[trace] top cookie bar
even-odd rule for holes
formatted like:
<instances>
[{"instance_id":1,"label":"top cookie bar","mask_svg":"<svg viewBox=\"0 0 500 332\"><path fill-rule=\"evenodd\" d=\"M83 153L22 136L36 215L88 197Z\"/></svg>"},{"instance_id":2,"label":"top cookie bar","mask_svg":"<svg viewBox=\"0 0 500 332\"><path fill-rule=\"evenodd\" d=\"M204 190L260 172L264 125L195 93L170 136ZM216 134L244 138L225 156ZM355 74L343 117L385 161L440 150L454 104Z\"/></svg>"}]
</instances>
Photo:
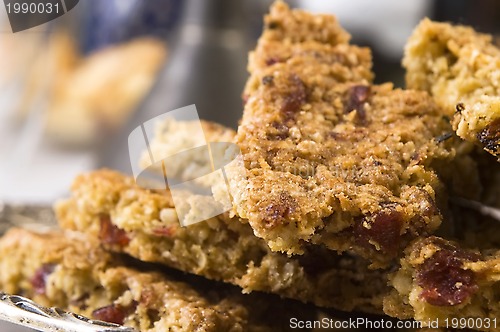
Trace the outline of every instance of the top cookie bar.
<instances>
[{"instance_id":1,"label":"top cookie bar","mask_svg":"<svg viewBox=\"0 0 500 332\"><path fill-rule=\"evenodd\" d=\"M383 265L396 256L401 248L411 239L434 231L440 223L441 217L436 201L442 184L432 166L440 161L451 160L455 154L452 147L453 139L444 141L440 138L452 130L442 111L425 92L394 90L391 85L374 86L369 84L371 77L369 57L365 57L359 48L345 44L348 38L319 38L316 29L319 21L337 22L332 18L328 19L285 8L282 3L277 3L266 20L266 28L250 61L251 76L245 90L246 101L243 118L235 139L243 154L234 164L238 167L226 167L233 200L233 212L243 218L248 219L256 235L265 239L272 250L301 255L307 243L322 244L339 251L352 249L363 256L371 259L375 266ZM267 54L274 58L275 49L264 46L277 40L292 49L314 44L317 52L289 52L289 57L279 61L266 62ZM292 20L300 34L300 38L294 36L286 22ZM344 36L343 30L336 26L323 33L329 36L334 32ZM333 60L329 65L325 59ZM332 45L332 39L339 44Z\"/></svg>"},{"instance_id":2,"label":"top cookie bar","mask_svg":"<svg viewBox=\"0 0 500 332\"><path fill-rule=\"evenodd\" d=\"M459 136L464 139L476 143L495 156L500 158L500 50L492 44L491 36L479 33L468 27L435 22L424 19L417 27L408 41L405 50L403 65L407 69L406 80L408 88L424 90L430 92L438 103L451 116L454 112L453 126Z\"/></svg>"}]
</instances>

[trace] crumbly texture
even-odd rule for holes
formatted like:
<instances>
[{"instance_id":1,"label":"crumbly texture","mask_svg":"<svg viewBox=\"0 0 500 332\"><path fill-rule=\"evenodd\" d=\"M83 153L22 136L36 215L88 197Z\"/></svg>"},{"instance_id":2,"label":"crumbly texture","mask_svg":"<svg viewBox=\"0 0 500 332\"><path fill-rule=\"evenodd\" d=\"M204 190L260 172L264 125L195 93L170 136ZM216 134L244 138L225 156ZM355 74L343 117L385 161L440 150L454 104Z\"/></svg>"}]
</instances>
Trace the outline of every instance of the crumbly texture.
<instances>
[{"instance_id":1,"label":"crumbly texture","mask_svg":"<svg viewBox=\"0 0 500 332\"><path fill-rule=\"evenodd\" d=\"M123 267L121 259L105 251L93 240L77 233L54 231L42 234L22 229L11 229L0 241L0 289L13 294L20 294L46 306L54 306L96 319L117 323L136 328L140 331L278 331L289 330L289 317L299 317L299 319L313 319L317 312L312 308L305 308L302 304L283 301L260 294L244 295L239 293L237 289L225 287L221 285L205 285L204 290L183 282L176 281L165 273L155 272L141 272L130 267Z\"/></svg>"},{"instance_id":2,"label":"crumbly texture","mask_svg":"<svg viewBox=\"0 0 500 332\"><path fill-rule=\"evenodd\" d=\"M424 90L430 92L434 97L439 105L450 115L455 114L453 121L453 126L459 136L466 140L476 143L495 156L500 158L500 49L493 45L491 36L479 33L469 27L433 22L425 18L417 27L408 41L405 50L403 64L407 71L406 82L409 88Z\"/></svg>"},{"instance_id":3,"label":"crumbly texture","mask_svg":"<svg viewBox=\"0 0 500 332\"><path fill-rule=\"evenodd\" d=\"M405 319L410 318L426 322L439 320L441 326L445 326L445 319L460 318L481 318L484 324L489 319L497 319L500 315L500 306L498 300L500 293L499 281L500 271L500 253L496 250L486 250L482 252L461 248L458 244L436 237L431 237L418 240L405 250L406 256L401 261L401 267L390 279L390 284L395 288L384 301L384 311L391 316ZM499 331L498 321L495 325L492 320L488 329L485 324L480 330Z\"/></svg>"},{"instance_id":4,"label":"crumbly texture","mask_svg":"<svg viewBox=\"0 0 500 332\"><path fill-rule=\"evenodd\" d=\"M245 90L246 102L242 121L237 133L236 141L242 151L242 157L235 164L244 167L227 168L233 203L233 213L249 221L257 236L264 238L273 251L283 251L289 254L301 254L309 243L324 245L331 249L342 251L351 249L372 261L374 266L384 266L400 252L411 239L434 231L440 223L441 217L436 201L441 199L442 184L433 168L434 164L445 163L455 157L455 151L452 147L454 139L442 140L452 130L441 110L425 92L394 90L390 84L378 86L370 85L370 61L354 60L356 52L333 57L349 76L323 72L325 65L323 59L331 56L333 48L340 45L349 50L346 38L316 38L315 29L317 23L327 20L313 15L301 13L296 25L305 31L303 38L297 38L284 22L295 19L298 12L289 10L281 3L277 3L266 20L266 28L250 61L251 76ZM264 59L275 49L264 47L270 40L286 44L305 43L315 44L321 50L308 57L292 53L286 61L269 64ZM335 29L325 27L326 31L343 35L337 24Z\"/></svg>"},{"instance_id":5,"label":"crumbly texture","mask_svg":"<svg viewBox=\"0 0 500 332\"><path fill-rule=\"evenodd\" d=\"M245 292L264 291L318 305L349 311L353 310L380 313L382 297L387 290L386 281L386 271L368 271L366 260L347 255L339 256L335 253L318 246L311 246L303 256L293 257L271 251L263 240L254 236L249 225L223 215L186 227L180 227L169 193L144 189L136 185L133 179L112 171L103 170L79 176L72 187L73 197L57 204L56 211L61 227L85 232L98 239L104 247L119 252L124 252L144 261L156 262L212 279L225 281L242 287ZM199 205L196 196L191 194L188 198L195 207Z\"/></svg>"},{"instance_id":6,"label":"crumbly texture","mask_svg":"<svg viewBox=\"0 0 500 332\"><path fill-rule=\"evenodd\" d=\"M248 70L252 75L247 82L243 96L245 102L261 84L271 84L272 76L264 78L269 75L269 70L285 67L292 69L298 76L311 76L312 81L319 87L327 82L331 84L346 82L361 82L368 83L373 80L371 52L369 48L349 45L350 36L339 24L336 18L330 15L315 15L299 10L290 10L286 4L280 1L276 1L271 8L270 14L265 17L264 31L258 41L256 49L249 54Z\"/></svg>"}]
</instances>

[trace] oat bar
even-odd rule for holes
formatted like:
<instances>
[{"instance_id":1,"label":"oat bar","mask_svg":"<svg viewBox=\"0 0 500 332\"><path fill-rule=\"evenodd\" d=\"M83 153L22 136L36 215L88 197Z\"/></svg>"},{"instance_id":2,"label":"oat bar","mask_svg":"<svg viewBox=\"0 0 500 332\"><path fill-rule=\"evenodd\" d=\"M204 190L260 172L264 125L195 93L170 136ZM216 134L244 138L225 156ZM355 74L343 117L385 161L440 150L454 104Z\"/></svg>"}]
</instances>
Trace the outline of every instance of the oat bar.
<instances>
[{"instance_id":1,"label":"oat bar","mask_svg":"<svg viewBox=\"0 0 500 332\"><path fill-rule=\"evenodd\" d=\"M407 42L403 64L407 71L406 82L409 88L429 91L450 116L455 114L453 118L453 126L459 136L466 140L476 143L495 156L500 157L500 50L493 45L491 36L476 32L470 27L434 22L425 18L416 28Z\"/></svg>"},{"instance_id":2,"label":"oat bar","mask_svg":"<svg viewBox=\"0 0 500 332\"><path fill-rule=\"evenodd\" d=\"M443 113L427 93L394 89L390 84L371 85L371 60L362 49L349 45L345 33L333 17L313 15L290 9L280 2L273 6L266 20L265 30L250 58L250 76L244 94L246 100L243 117L235 140L243 155L227 171L233 202L233 214L249 222L256 235L266 240L272 250L301 255L309 244L322 245L337 251L351 250L372 261L374 267L385 266L396 257L411 239L431 233L440 225L443 194L443 185L436 171L437 167L454 159L456 138L450 137L451 127ZM276 52L287 53L284 57L276 56ZM318 29L324 30L325 34L318 34ZM314 53L305 50L315 47ZM334 58L334 64L326 64Z\"/></svg>"}]
</instances>

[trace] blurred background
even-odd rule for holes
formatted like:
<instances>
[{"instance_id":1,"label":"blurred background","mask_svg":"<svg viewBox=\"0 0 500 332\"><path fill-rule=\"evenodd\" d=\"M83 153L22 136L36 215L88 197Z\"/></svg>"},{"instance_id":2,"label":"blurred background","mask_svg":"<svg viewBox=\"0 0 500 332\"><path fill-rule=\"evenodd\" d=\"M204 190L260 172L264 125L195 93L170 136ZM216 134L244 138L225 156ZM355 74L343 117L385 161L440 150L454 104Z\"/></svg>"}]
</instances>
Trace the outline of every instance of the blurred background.
<instances>
[{"instance_id":1,"label":"blurred background","mask_svg":"<svg viewBox=\"0 0 500 332\"><path fill-rule=\"evenodd\" d=\"M72 178L86 170L107 166L131 174L127 142L128 134L141 123L158 115L184 106L195 104L201 117L235 128L242 112L241 92L247 76L246 70L247 54L254 46L262 28L262 19L272 0L82 0L73 10L49 23L17 33L12 33L4 6L0 11L0 202L33 203L51 203L56 199L67 195ZM496 34L499 30L500 2L493 0L470 1L462 0L350 0L296 0L288 1L291 6L304 8L311 11L336 14L345 28L352 34L354 43L373 48L376 82L392 81L398 86L403 86L404 73L400 65L404 43L414 27L423 17L472 25L479 30Z\"/></svg>"}]
</instances>

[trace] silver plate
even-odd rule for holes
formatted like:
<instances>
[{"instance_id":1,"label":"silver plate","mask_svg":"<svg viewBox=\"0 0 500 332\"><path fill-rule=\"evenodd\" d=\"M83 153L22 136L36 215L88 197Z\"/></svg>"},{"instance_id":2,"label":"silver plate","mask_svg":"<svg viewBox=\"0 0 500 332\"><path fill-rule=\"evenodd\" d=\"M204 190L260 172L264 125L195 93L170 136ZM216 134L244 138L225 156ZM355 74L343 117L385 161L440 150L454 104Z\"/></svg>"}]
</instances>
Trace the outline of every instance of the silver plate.
<instances>
[{"instance_id":1,"label":"silver plate","mask_svg":"<svg viewBox=\"0 0 500 332\"><path fill-rule=\"evenodd\" d=\"M36 329L41 331L80 332L88 331L89 332L132 332L136 330L115 324L89 319L80 315L71 312L67 312L57 308L47 308L39 305L30 300L20 296L10 295L4 293L0 293L0 319L16 324Z\"/></svg>"}]
</instances>

